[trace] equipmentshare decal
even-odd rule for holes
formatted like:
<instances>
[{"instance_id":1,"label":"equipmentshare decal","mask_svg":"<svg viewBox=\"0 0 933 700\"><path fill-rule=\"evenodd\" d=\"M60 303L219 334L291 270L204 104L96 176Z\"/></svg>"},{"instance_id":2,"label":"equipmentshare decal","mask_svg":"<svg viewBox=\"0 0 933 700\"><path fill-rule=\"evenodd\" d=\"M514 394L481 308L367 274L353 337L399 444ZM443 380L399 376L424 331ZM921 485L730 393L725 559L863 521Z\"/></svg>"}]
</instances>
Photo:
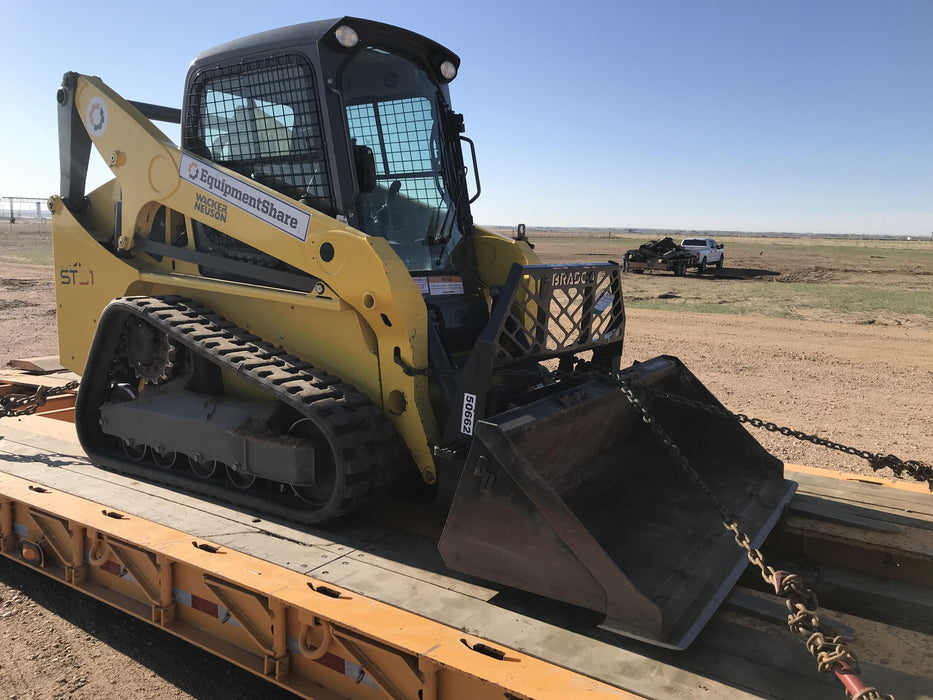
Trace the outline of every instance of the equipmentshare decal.
<instances>
[{"instance_id":1,"label":"equipmentshare decal","mask_svg":"<svg viewBox=\"0 0 933 700\"><path fill-rule=\"evenodd\" d=\"M226 175L216 168L183 152L179 169L179 174L212 196L208 198L196 193L195 210L221 222L225 222L227 215L227 203L271 225L303 242L306 240L311 215L280 198L266 193L253 186Z\"/></svg>"}]
</instances>

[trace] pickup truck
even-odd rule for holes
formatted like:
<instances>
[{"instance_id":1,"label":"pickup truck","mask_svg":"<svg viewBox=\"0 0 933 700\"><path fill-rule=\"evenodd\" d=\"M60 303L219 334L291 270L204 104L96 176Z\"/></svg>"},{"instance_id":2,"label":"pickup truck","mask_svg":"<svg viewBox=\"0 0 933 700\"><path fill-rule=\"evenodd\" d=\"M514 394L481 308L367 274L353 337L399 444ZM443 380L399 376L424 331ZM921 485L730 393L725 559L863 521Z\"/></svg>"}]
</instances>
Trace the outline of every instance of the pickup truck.
<instances>
[{"instance_id":1,"label":"pickup truck","mask_svg":"<svg viewBox=\"0 0 933 700\"><path fill-rule=\"evenodd\" d=\"M724 257L723 244L717 244L712 238L686 238L682 240L681 247L687 251L694 255L695 263L690 267L696 266L699 274L703 274L708 266L715 263L717 269L722 269L724 262Z\"/></svg>"}]
</instances>

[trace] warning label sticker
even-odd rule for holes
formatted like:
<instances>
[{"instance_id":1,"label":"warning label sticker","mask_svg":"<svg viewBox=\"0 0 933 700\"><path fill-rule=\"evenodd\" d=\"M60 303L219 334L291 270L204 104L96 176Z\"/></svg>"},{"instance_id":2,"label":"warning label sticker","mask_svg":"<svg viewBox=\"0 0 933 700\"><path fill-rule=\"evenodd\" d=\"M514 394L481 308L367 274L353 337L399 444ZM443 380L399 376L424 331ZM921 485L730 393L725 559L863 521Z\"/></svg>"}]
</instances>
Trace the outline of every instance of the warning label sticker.
<instances>
[{"instance_id":1,"label":"warning label sticker","mask_svg":"<svg viewBox=\"0 0 933 700\"><path fill-rule=\"evenodd\" d=\"M430 295L442 295L463 294L463 285L462 278L458 277L429 277Z\"/></svg>"},{"instance_id":2,"label":"warning label sticker","mask_svg":"<svg viewBox=\"0 0 933 700\"><path fill-rule=\"evenodd\" d=\"M601 314L613 304L615 300L613 294L603 293L595 303L594 308L595 313Z\"/></svg>"},{"instance_id":3,"label":"warning label sticker","mask_svg":"<svg viewBox=\"0 0 933 700\"><path fill-rule=\"evenodd\" d=\"M413 277L413 278L423 296L430 293L429 285L427 277Z\"/></svg>"}]
</instances>

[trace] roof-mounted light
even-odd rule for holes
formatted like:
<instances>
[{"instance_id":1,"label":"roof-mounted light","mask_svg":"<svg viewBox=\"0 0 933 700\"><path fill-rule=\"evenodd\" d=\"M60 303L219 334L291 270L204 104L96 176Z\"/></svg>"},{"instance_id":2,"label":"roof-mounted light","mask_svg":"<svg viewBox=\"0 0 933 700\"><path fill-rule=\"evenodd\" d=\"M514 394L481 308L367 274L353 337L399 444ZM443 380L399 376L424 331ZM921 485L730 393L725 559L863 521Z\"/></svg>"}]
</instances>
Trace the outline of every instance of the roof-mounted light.
<instances>
[{"instance_id":1,"label":"roof-mounted light","mask_svg":"<svg viewBox=\"0 0 933 700\"><path fill-rule=\"evenodd\" d=\"M457 68L452 62L448 61L444 61L440 66L440 72L444 79L448 81L452 81L456 77L457 73Z\"/></svg>"},{"instance_id":2,"label":"roof-mounted light","mask_svg":"<svg viewBox=\"0 0 933 700\"><path fill-rule=\"evenodd\" d=\"M353 48L359 43L359 35L354 29L346 25L341 25L334 32L336 38L339 44L345 48Z\"/></svg>"}]
</instances>

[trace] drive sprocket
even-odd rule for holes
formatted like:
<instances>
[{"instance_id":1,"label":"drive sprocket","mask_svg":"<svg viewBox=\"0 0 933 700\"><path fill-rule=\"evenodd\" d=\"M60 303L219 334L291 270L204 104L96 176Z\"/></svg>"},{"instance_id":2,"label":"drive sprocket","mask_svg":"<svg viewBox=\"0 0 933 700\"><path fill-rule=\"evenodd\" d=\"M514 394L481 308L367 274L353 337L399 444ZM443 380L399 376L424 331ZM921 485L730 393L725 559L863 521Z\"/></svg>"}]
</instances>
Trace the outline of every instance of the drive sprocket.
<instances>
[{"instance_id":1,"label":"drive sprocket","mask_svg":"<svg viewBox=\"0 0 933 700\"><path fill-rule=\"evenodd\" d=\"M153 384L161 384L174 376L178 358L178 348L165 333L139 318L135 317L127 319L125 345L127 359L137 378Z\"/></svg>"}]
</instances>

